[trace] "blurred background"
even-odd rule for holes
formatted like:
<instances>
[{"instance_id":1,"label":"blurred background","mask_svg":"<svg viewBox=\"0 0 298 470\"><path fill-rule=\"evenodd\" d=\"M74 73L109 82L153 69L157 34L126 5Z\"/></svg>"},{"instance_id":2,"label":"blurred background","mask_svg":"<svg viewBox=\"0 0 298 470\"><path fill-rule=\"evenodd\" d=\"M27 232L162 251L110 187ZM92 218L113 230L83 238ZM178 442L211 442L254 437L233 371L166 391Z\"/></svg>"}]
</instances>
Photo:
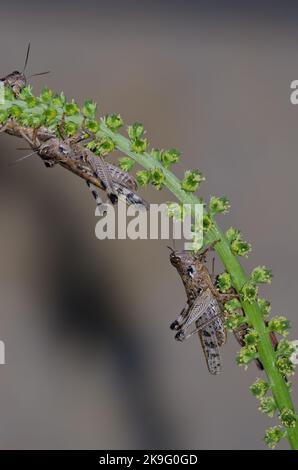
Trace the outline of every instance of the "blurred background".
<instances>
[{"instance_id":1,"label":"blurred background","mask_svg":"<svg viewBox=\"0 0 298 470\"><path fill-rule=\"evenodd\" d=\"M246 372L234 364L238 346L232 336L222 351L224 367L221 376L209 376L197 338L183 344L175 343L169 324L181 310L186 298L181 281L170 264L166 241L98 241L95 236L94 202L82 181L60 168L47 170L36 157L12 168L7 165L24 153L19 151L20 140L1 134L0 197L1 225L0 260L0 338L6 345L6 365L0 366L0 449L261 449L264 430L274 422L257 411L257 403L247 388L261 373L252 365ZM105 1L39 2L4 2L1 6L0 77L23 66L27 44L31 40L30 73L52 70L50 75L31 79L36 93L45 85L83 102L87 98L96 98L102 113L120 112L126 122L143 121L151 145L159 148L178 147L183 153L182 164L177 166L177 174L181 177L185 168L200 167L207 179L200 193L205 197L225 194L231 200L231 213L219 220L223 227L238 226L253 246L253 252L244 264L248 271L259 264L271 267L274 273L273 286L264 288L261 293L272 302L272 313L288 315L292 323L292 339L298 339L297 288L298 107L290 104L290 82L298 77L297 8L286 2L230 2L174 1L152 2ZM140 192L146 199L155 202L173 199L169 193L147 189ZM294 378L294 395L297 399L297 382ZM223 269L217 260L216 271Z\"/></svg>"}]
</instances>

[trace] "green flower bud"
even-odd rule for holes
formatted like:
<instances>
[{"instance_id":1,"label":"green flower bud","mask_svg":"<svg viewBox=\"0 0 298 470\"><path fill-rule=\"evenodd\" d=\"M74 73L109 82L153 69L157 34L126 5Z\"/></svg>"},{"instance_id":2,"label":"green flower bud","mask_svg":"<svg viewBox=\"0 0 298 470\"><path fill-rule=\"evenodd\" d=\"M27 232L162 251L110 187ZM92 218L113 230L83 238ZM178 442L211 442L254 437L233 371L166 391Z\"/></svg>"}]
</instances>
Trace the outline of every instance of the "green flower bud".
<instances>
[{"instance_id":1,"label":"green flower bud","mask_svg":"<svg viewBox=\"0 0 298 470\"><path fill-rule=\"evenodd\" d=\"M42 103L51 103L51 102L53 98L53 93L49 88L45 87L42 90L39 98Z\"/></svg>"},{"instance_id":2,"label":"green flower bud","mask_svg":"<svg viewBox=\"0 0 298 470\"><path fill-rule=\"evenodd\" d=\"M150 153L150 155L154 158L159 161L161 161L161 155L162 151L156 148L153 148Z\"/></svg>"},{"instance_id":3,"label":"green flower bud","mask_svg":"<svg viewBox=\"0 0 298 470\"><path fill-rule=\"evenodd\" d=\"M266 317L269 315L271 308L270 302L265 299L259 298L258 298L257 302L263 316Z\"/></svg>"},{"instance_id":4,"label":"green flower bud","mask_svg":"<svg viewBox=\"0 0 298 470\"><path fill-rule=\"evenodd\" d=\"M56 119L58 114L56 109L53 107L49 107L45 109L43 113L45 124L50 125L54 123Z\"/></svg>"},{"instance_id":5,"label":"green flower bud","mask_svg":"<svg viewBox=\"0 0 298 470\"><path fill-rule=\"evenodd\" d=\"M240 365L244 365L246 369L247 367L247 365L254 360L258 358L258 353L246 347L242 347L238 354L238 355L236 359L237 364Z\"/></svg>"},{"instance_id":6,"label":"green flower bud","mask_svg":"<svg viewBox=\"0 0 298 470\"><path fill-rule=\"evenodd\" d=\"M136 162L132 159L128 157L124 157L119 159L119 166L122 170L126 172L130 172L133 168Z\"/></svg>"},{"instance_id":7,"label":"green flower bud","mask_svg":"<svg viewBox=\"0 0 298 470\"><path fill-rule=\"evenodd\" d=\"M104 121L106 125L110 130L115 131L116 131L124 125L123 121L120 115L121 114L111 114L106 116L105 115Z\"/></svg>"},{"instance_id":8,"label":"green flower bud","mask_svg":"<svg viewBox=\"0 0 298 470\"><path fill-rule=\"evenodd\" d=\"M270 396L271 397L267 397L261 398L259 410L264 413L268 415L269 417L273 417L275 412L277 408L274 398Z\"/></svg>"},{"instance_id":9,"label":"green flower bud","mask_svg":"<svg viewBox=\"0 0 298 470\"><path fill-rule=\"evenodd\" d=\"M275 448L279 441L286 436L286 432L282 429L279 427L275 426L268 429L267 430L265 434L264 439L265 443L267 444L269 448Z\"/></svg>"},{"instance_id":10,"label":"green flower bud","mask_svg":"<svg viewBox=\"0 0 298 470\"><path fill-rule=\"evenodd\" d=\"M80 110L78 105L73 101L70 103L65 103L64 108L64 112L66 116L73 116L79 114Z\"/></svg>"},{"instance_id":11,"label":"green flower bud","mask_svg":"<svg viewBox=\"0 0 298 470\"><path fill-rule=\"evenodd\" d=\"M287 428L294 428L296 425L297 420L297 416L293 410L288 408L284 408L281 412L279 418L280 416L281 423Z\"/></svg>"},{"instance_id":12,"label":"green flower bud","mask_svg":"<svg viewBox=\"0 0 298 470\"><path fill-rule=\"evenodd\" d=\"M248 254L251 250L251 245L247 242L243 240L239 239L235 239L231 244L231 250L233 253L234 254L240 256L247 256Z\"/></svg>"},{"instance_id":13,"label":"green flower bud","mask_svg":"<svg viewBox=\"0 0 298 470\"><path fill-rule=\"evenodd\" d=\"M87 119L85 122L85 128L92 133L95 134L99 131L100 127L100 125L98 121L93 119Z\"/></svg>"},{"instance_id":14,"label":"green flower bud","mask_svg":"<svg viewBox=\"0 0 298 470\"><path fill-rule=\"evenodd\" d=\"M212 215L220 213L223 214L227 213L230 207L230 204L228 200L225 196L221 197L218 197L212 196L210 200L209 207L210 211Z\"/></svg>"},{"instance_id":15,"label":"green flower bud","mask_svg":"<svg viewBox=\"0 0 298 470\"><path fill-rule=\"evenodd\" d=\"M243 315L232 313L225 319L224 324L226 328L230 331L233 331L238 328L244 323L245 323L245 319Z\"/></svg>"},{"instance_id":16,"label":"green flower bud","mask_svg":"<svg viewBox=\"0 0 298 470\"><path fill-rule=\"evenodd\" d=\"M248 333L245 335L244 340L247 348L252 351L257 351L257 346L259 339L258 333L256 331L252 330L248 330Z\"/></svg>"},{"instance_id":17,"label":"green flower bud","mask_svg":"<svg viewBox=\"0 0 298 470\"><path fill-rule=\"evenodd\" d=\"M291 358L285 357L278 357L275 362L276 366L281 374L285 376L289 376L294 375L295 371L294 365L290 359Z\"/></svg>"},{"instance_id":18,"label":"green flower bud","mask_svg":"<svg viewBox=\"0 0 298 470\"><path fill-rule=\"evenodd\" d=\"M236 298L234 298L225 303L224 306L225 311L226 311L230 314L235 313L237 310L241 308L241 304L239 300Z\"/></svg>"},{"instance_id":19,"label":"green flower bud","mask_svg":"<svg viewBox=\"0 0 298 470\"><path fill-rule=\"evenodd\" d=\"M65 96L63 92L61 92L60 95L55 95L52 100L52 105L58 107L64 107L66 100Z\"/></svg>"},{"instance_id":20,"label":"green flower bud","mask_svg":"<svg viewBox=\"0 0 298 470\"><path fill-rule=\"evenodd\" d=\"M295 352L295 348L292 343L293 342L283 339L278 343L276 351L276 357L280 357L281 356L291 358L292 354Z\"/></svg>"},{"instance_id":21,"label":"green flower bud","mask_svg":"<svg viewBox=\"0 0 298 470\"><path fill-rule=\"evenodd\" d=\"M14 105L9 108L9 113L12 118L17 119L21 116L22 112L22 108L16 105Z\"/></svg>"},{"instance_id":22,"label":"green flower bud","mask_svg":"<svg viewBox=\"0 0 298 470\"><path fill-rule=\"evenodd\" d=\"M203 217L203 229L206 234L214 225L214 223L210 215L208 214L204 214Z\"/></svg>"},{"instance_id":23,"label":"green flower bud","mask_svg":"<svg viewBox=\"0 0 298 470\"><path fill-rule=\"evenodd\" d=\"M151 173L150 171L142 170L138 172L137 172L136 176L137 182L138 182L140 186L144 186L148 184L151 180Z\"/></svg>"},{"instance_id":24,"label":"green flower bud","mask_svg":"<svg viewBox=\"0 0 298 470\"><path fill-rule=\"evenodd\" d=\"M232 283L230 274L226 272L222 273L217 276L217 286L220 291L221 292L223 293L228 291L232 286Z\"/></svg>"},{"instance_id":25,"label":"green flower bud","mask_svg":"<svg viewBox=\"0 0 298 470\"><path fill-rule=\"evenodd\" d=\"M2 124L6 124L7 121L9 117L9 112L6 110L0 110L0 123Z\"/></svg>"},{"instance_id":26,"label":"green flower bud","mask_svg":"<svg viewBox=\"0 0 298 470\"><path fill-rule=\"evenodd\" d=\"M249 282L247 282L243 287L241 291L241 293L243 301L251 303L255 302L257 299L258 291L257 287L253 284Z\"/></svg>"},{"instance_id":27,"label":"green flower bud","mask_svg":"<svg viewBox=\"0 0 298 470\"><path fill-rule=\"evenodd\" d=\"M143 153L146 151L148 143L146 138L135 138L131 143L131 150L134 152L139 153Z\"/></svg>"},{"instance_id":28,"label":"green flower bud","mask_svg":"<svg viewBox=\"0 0 298 470\"><path fill-rule=\"evenodd\" d=\"M95 153L102 156L105 156L112 152L115 148L115 145L112 139L108 137L105 137L101 139L98 144L97 144Z\"/></svg>"},{"instance_id":29,"label":"green flower bud","mask_svg":"<svg viewBox=\"0 0 298 470\"><path fill-rule=\"evenodd\" d=\"M160 168L156 168L151 171L151 182L159 191L164 185L165 177L163 172Z\"/></svg>"},{"instance_id":30,"label":"green flower bud","mask_svg":"<svg viewBox=\"0 0 298 470\"><path fill-rule=\"evenodd\" d=\"M290 328L290 323L288 319L286 317L282 316L277 316L272 318L269 322L268 327L270 331L273 331L283 336L284 336L288 335L288 331L286 330Z\"/></svg>"},{"instance_id":31,"label":"green flower bud","mask_svg":"<svg viewBox=\"0 0 298 470\"><path fill-rule=\"evenodd\" d=\"M72 136L76 134L78 130L78 124L75 123L71 121L69 121L64 123L64 128L63 126L64 131L68 136Z\"/></svg>"},{"instance_id":32,"label":"green flower bud","mask_svg":"<svg viewBox=\"0 0 298 470\"><path fill-rule=\"evenodd\" d=\"M226 237L227 239L230 243L236 240L242 239L241 238L241 234L240 230L236 229L232 227L230 227L226 232Z\"/></svg>"},{"instance_id":33,"label":"green flower bud","mask_svg":"<svg viewBox=\"0 0 298 470\"><path fill-rule=\"evenodd\" d=\"M137 122L132 125L128 126L127 130L129 137L131 140L135 140L141 138L143 135L145 131L144 132L144 128L143 124Z\"/></svg>"},{"instance_id":34,"label":"green flower bud","mask_svg":"<svg viewBox=\"0 0 298 470\"><path fill-rule=\"evenodd\" d=\"M185 217L185 213L183 205L180 204L175 202L171 202L167 203L167 209L169 218L172 218L178 221L183 221Z\"/></svg>"},{"instance_id":35,"label":"green flower bud","mask_svg":"<svg viewBox=\"0 0 298 470\"><path fill-rule=\"evenodd\" d=\"M269 283L270 285L273 276L272 272L264 266L258 266L252 271L251 278L252 282L257 284L264 283Z\"/></svg>"},{"instance_id":36,"label":"green flower bud","mask_svg":"<svg viewBox=\"0 0 298 470\"><path fill-rule=\"evenodd\" d=\"M180 153L179 151L173 148L174 149L171 149L163 151L162 152L160 155L160 159L164 167L168 168L169 166L178 162L181 154Z\"/></svg>"},{"instance_id":37,"label":"green flower bud","mask_svg":"<svg viewBox=\"0 0 298 470\"><path fill-rule=\"evenodd\" d=\"M257 379L250 387L250 390L253 395L257 398L259 399L265 396L270 387L268 383L261 379Z\"/></svg>"},{"instance_id":38,"label":"green flower bud","mask_svg":"<svg viewBox=\"0 0 298 470\"><path fill-rule=\"evenodd\" d=\"M97 104L91 100L86 100L83 106L82 111L84 117L87 118L92 121L95 119L95 116L97 108Z\"/></svg>"},{"instance_id":39,"label":"green flower bud","mask_svg":"<svg viewBox=\"0 0 298 470\"><path fill-rule=\"evenodd\" d=\"M191 171L189 170L185 172L184 178L181 183L181 187L184 191L189 192L196 192L199 187L201 182L205 180L205 179L202 174L199 170L193 170Z\"/></svg>"}]
</instances>

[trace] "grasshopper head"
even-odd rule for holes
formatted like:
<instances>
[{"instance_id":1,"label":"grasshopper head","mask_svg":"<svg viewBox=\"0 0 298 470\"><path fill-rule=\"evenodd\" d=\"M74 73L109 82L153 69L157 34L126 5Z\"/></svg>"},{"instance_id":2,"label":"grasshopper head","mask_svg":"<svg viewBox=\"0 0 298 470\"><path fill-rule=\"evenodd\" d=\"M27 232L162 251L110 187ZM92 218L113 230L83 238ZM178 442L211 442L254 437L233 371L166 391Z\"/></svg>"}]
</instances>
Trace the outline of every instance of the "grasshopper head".
<instances>
[{"instance_id":1,"label":"grasshopper head","mask_svg":"<svg viewBox=\"0 0 298 470\"><path fill-rule=\"evenodd\" d=\"M62 162L67 159L71 151L69 146L58 138L53 137L49 139L39 147L38 152L39 156L45 161Z\"/></svg>"},{"instance_id":2,"label":"grasshopper head","mask_svg":"<svg viewBox=\"0 0 298 470\"><path fill-rule=\"evenodd\" d=\"M17 96L20 92L26 85L27 81L25 76L23 72L15 71L14 71L5 77L1 79L0 79L4 84L4 86L6 86L10 87L15 95Z\"/></svg>"}]
</instances>

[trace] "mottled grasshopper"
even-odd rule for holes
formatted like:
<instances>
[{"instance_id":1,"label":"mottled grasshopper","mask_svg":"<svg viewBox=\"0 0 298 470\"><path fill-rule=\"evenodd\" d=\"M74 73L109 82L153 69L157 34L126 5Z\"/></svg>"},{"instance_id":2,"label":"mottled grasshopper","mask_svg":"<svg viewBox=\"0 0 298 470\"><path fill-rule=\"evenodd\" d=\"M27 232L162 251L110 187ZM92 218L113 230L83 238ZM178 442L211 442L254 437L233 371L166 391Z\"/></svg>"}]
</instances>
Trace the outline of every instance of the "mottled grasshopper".
<instances>
[{"instance_id":1,"label":"mottled grasshopper","mask_svg":"<svg viewBox=\"0 0 298 470\"><path fill-rule=\"evenodd\" d=\"M138 186L134 177L123 171L116 166L105 162L103 158L95 155L82 144L83 139L79 133L76 137L68 138L63 136L63 118L59 130L61 138L56 137L55 134L42 127L34 130L16 124L13 120L9 120L5 125L1 127L0 132L7 132L23 138L28 142L33 151L30 155L20 158L18 161L22 160L34 154L38 154L42 159L47 167L52 167L57 164L85 179L97 203L101 205L101 199L98 193L97 188L104 190L107 194L112 204L116 204L119 198L123 199L129 204L135 204L142 208L148 209L148 204L140 197L136 193ZM5 86L10 87L15 95L17 96L27 83L25 72L30 51L30 44L29 42L24 67L22 72L15 71L1 79ZM42 75L49 72L45 72L37 75Z\"/></svg>"},{"instance_id":2,"label":"mottled grasshopper","mask_svg":"<svg viewBox=\"0 0 298 470\"><path fill-rule=\"evenodd\" d=\"M178 331L174 337L179 341L183 341L198 332L206 360L208 369L211 374L218 374L221 370L221 361L219 349L226 341L226 330L224 326L223 303L236 295L234 294L221 294L216 288L209 272L205 264L207 253L214 248L216 242L207 247L202 253L195 253L187 251L175 251L171 249L170 260L172 264L177 270L183 282L187 297L187 303L178 317L171 325L171 329Z\"/></svg>"},{"instance_id":3,"label":"mottled grasshopper","mask_svg":"<svg viewBox=\"0 0 298 470\"><path fill-rule=\"evenodd\" d=\"M27 49L26 57L25 59L25 63L22 72L16 71L14 71L6 76L0 79L0 81L4 83L4 86L6 86L10 87L15 95L17 96L24 87L26 86L27 82L27 78L30 78L35 76L44 75L49 73L49 71L33 74L28 77L26 77L25 72L27 65L30 52L30 44L29 42Z\"/></svg>"}]
</instances>

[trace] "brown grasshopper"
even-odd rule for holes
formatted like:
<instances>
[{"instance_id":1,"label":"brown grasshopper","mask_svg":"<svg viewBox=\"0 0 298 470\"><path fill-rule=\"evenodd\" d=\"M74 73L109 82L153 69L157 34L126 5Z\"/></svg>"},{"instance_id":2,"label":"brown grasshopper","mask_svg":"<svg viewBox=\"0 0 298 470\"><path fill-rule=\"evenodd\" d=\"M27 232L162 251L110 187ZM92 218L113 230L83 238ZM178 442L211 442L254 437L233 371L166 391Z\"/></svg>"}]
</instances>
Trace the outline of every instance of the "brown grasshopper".
<instances>
[{"instance_id":1,"label":"brown grasshopper","mask_svg":"<svg viewBox=\"0 0 298 470\"><path fill-rule=\"evenodd\" d=\"M61 125L59 131L61 135L61 139L50 133L44 128L33 130L16 124L13 120L9 120L5 125L1 127L0 132L7 132L25 139L33 150L34 152L16 161L22 160L34 154L38 154L42 159L47 167L52 167L57 164L85 179L97 203L101 205L101 199L98 193L97 188L104 190L107 194L112 204L116 204L119 198L123 199L129 204L134 204L142 208L148 209L148 203L136 194L138 186L134 177L123 171L116 166L105 162L103 158L95 155L80 142L84 139L79 135L71 138L67 138L63 136L63 125ZM29 42L24 67L22 72L15 71L1 79L5 86L10 87L16 96L17 96L27 83L25 72L28 61L30 50L30 44ZM42 75L49 72L43 72L43 73L31 75L31 76Z\"/></svg>"},{"instance_id":2,"label":"brown grasshopper","mask_svg":"<svg viewBox=\"0 0 298 470\"><path fill-rule=\"evenodd\" d=\"M218 374L221 370L221 361L219 348L226 342L226 330L224 326L223 303L236 295L234 294L223 294L218 291L215 286L211 276L205 264L207 253L214 248L216 242L207 247L202 253L195 253L187 251L175 251L171 249L170 260L172 264L177 270L181 278L184 285L187 297L187 303L178 317L171 325L171 329L176 330L175 340L183 341L196 333L198 333L206 360L208 369L211 374Z\"/></svg>"},{"instance_id":3,"label":"brown grasshopper","mask_svg":"<svg viewBox=\"0 0 298 470\"><path fill-rule=\"evenodd\" d=\"M30 44L29 42L27 49L25 61L24 66L22 72L16 71L14 71L6 76L0 79L3 83L5 87L6 86L10 87L15 95L17 96L20 92L27 84L27 79L36 76L44 75L49 73L49 71L33 74L28 77L26 77L25 72L27 65L30 52Z\"/></svg>"},{"instance_id":4,"label":"brown grasshopper","mask_svg":"<svg viewBox=\"0 0 298 470\"><path fill-rule=\"evenodd\" d=\"M206 266L206 256L209 251L213 249L216 242L214 242L201 253L194 253L187 251L176 252L171 248L170 260L173 266L178 270L184 285L187 296L187 303L178 317L171 325L170 328L177 331L175 339L179 341L183 341L196 333L199 335L209 371L211 374L218 374L221 369L221 362L219 348L226 342L226 330L224 326L224 303L233 298L238 297L234 289L227 293L220 293L215 286L214 274L211 276ZM245 336L248 332L249 327L248 323L244 323L233 331L235 338L241 346L245 346ZM278 344L278 340L272 331L270 337L273 348L276 350ZM260 360L256 359L255 361L258 368L263 370L263 366Z\"/></svg>"}]
</instances>

